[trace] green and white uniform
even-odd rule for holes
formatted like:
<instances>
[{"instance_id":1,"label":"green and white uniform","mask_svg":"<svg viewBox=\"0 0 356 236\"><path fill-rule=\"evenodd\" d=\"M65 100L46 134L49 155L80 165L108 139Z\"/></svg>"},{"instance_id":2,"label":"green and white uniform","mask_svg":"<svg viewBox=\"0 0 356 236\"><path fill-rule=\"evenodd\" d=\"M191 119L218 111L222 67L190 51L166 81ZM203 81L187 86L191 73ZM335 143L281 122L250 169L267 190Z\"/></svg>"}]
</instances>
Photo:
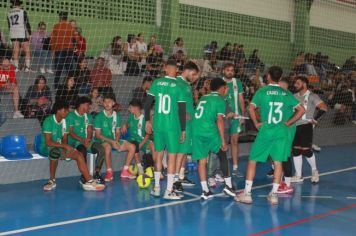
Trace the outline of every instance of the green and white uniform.
<instances>
[{"instance_id":1,"label":"green and white uniform","mask_svg":"<svg viewBox=\"0 0 356 236\"><path fill-rule=\"evenodd\" d=\"M186 138L184 142L179 144L179 149L178 153L187 154L191 154L192 152L192 125L194 113L194 103L192 91L189 82L184 79L183 77L179 76L177 78L177 82L180 83L181 88L182 98L186 103L186 112L187 116L186 123Z\"/></svg>"},{"instance_id":2,"label":"green and white uniform","mask_svg":"<svg viewBox=\"0 0 356 236\"><path fill-rule=\"evenodd\" d=\"M83 139L85 139L89 136L87 136L87 132L88 126L93 126L93 120L91 115L86 113L82 115L81 115L75 110L71 112L70 112L66 118L67 128L68 132L71 126L72 128L73 126L73 132L79 137ZM69 136L68 140L68 144L73 147L75 148L81 144L83 144L77 140L76 140Z\"/></svg>"},{"instance_id":3,"label":"green and white uniform","mask_svg":"<svg viewBox=\"0 0 356 236\"><path fill-rule=\"evenodd\" d=\"M121 117L120 113L113 111L113 114L110 116L106 114L105 110L103 110L103 111L96 115L95 119L94 120L94 128L96 129L100 129L101 131L101 135L112 140L116 140L116 130L121 128ZM100 143L104 143L106 141L96 138L96 141ZM120 140L120 145L124 142Z\"/></svg>"},{"instance_id":4,"label":"green and white uniform","mask_svg":"<svg viewBox=\"0 0 356 236\"><path fill-rule=\"evenodd\" d=\"M142 142L146 135L145 129L146 125L146 122L143 114L142 114L137 118L132 114L129 115L128 124L128 131L129 135L128 140L130 142L134 141L140 143ZM145 144L144 144L141 149L144 153L145 152L147 151L147 147L150 142L150 140L147 140Z\"/></svg>"},{"instance_id":5,"label":"green and white uniform","mask_svg":"<svg viewBox=\"0 0 356 236\"><path fill-rule=\"evenodd\" d=\"M231 111L237 115L242 115L241 107L240 106L239 95L244 93L244 90L241 81L238 79L234 78L233 77L231 81L227 81L224 77L224 81L228 83L227 84L229 88L228 95L226 96L226 100ZM231 119L230 126L230 135L238 134L242 131L240 123L241 122L237 119Z\"/></svg>"},{"instance_id":6,"label":"green and white uniform","mask_svg":"<svg viewBox=\"0 0 356 236\"><path fill-rule=\"evenodd\" d=\"M181 87L175 78L170 77L166 76L166 77L155 80L149 90L148 94L155 97L154 113L153 120L153 126L154 146L156 151L162 151L167 148L168 153L178 153L179 149L179 143L181 134L181 130L179 117L178 110L178 103L184 101L181 91Z\"/></svg>"},{"instance_id":7,"label":"green and white uniform","mask_svg":"<svg viewBox=\"0 0 356 236\"><path fill-rule=\"evenodd\" d=\"M278 85L273 84L260 89L256 93L253 98L251 104L260 109L260 112L262 125L252 146L250 154L250 160L261 162L265 162L270 155L272 160L282 162L287 161L290 154L292 142L293 128L287 127L285 124L292 116L294 112L294 108L299 105L299 101L294 98L293 94L285 90Z\"/></svg>"},{"instance_id":8,"label":"green and white uniform","mask_svg":"<svg viewBox=\"0 0 356 236\"><path fill-rule=\"evenodd\" d=\"M226 103L223 97L221 97L217 92L211 92L213 93L204 96L200 99L196 108L193 123L193 132L192 141L193 145L192 154L192 159L197 160L203 159L208 157L209 152L218 153L221 147L221 139L216 122L219 115L225 116L226 110Z\"/></svg>"},{"instance_id":9,"label":"green and white uniform","mask_svg":"<svg viewBox=\"0 0 356 236\"><path fill-rule=\"evenodd\" d=\"M53 142L62 143L62 139L65 134L68 133L66 121L64 118L61 122L57 122L55 115L50 115L44 120L42 128L42 136L40 150L40 154L44 156L49 156L50 153L52 149L59 149L61 153L63 150L59 148L50 147L46 146L44 134L51 134L51 138Z\"/></svg>"}]
</instances>

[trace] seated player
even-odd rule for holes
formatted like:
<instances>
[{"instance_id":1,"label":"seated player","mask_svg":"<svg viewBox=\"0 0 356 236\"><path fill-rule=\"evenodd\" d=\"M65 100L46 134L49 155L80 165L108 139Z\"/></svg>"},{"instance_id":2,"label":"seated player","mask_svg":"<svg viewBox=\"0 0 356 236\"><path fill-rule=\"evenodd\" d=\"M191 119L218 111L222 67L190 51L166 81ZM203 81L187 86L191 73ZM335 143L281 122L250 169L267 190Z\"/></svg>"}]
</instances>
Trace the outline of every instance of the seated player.
<instances>
[{"instance_id":1,"label":"seated player","mask_svg":"<svg viewBox=\"0 0 356 236\"><path fill-rule=\"evenodd\" d=\"M207 169L206 171L208 156L210 152L216 153L220 161L220 167L224 175L225 185L223 192L233 197L235 196L235 189L232 184L231 175L230 176L228 161L226 152L228 148L225 138L224 131L224 119L226 111L226 104L223 97L227 92L228 90L226 82L220 78L216 78L211 81L210 87L212 91L210 94L204 96L200 99L196 108L193 123L193 136L192 134L193 151L192 156L193 160L199 160L198 170L203 192L201 196L202 200L206 200L213 197L213 193L209 190L207 182Z\"/></svg>"},{"instance_id":2,"label":"seated player","mask_svg":"<svg viewBox=\"0 0 356 236\"><path fill-rule=\"evenodd\" d=\"M255 140L251 148L247 169L245 188L240 194L235 197L235 201L252 205L252 198L251 193L253 181L255 175L257 162L266 162L270 156L274 163L274 177L272 190L268 195L268 201L274 205L278 204L278 197L277 193L280 183L282 175L282 162L287 161L292 141L291 138L287 138L290 134L290 128L305 112L304 108L300 105L299 101L295 99L293 95L279 86L278 83L283 73L282 69L278 66L271 66L267 75L268 86L260 89L255 93L249 108L249 112L251 119L259 131ZM260 109L260 119L257 119L256 109Z\"/></svg>"},{"instance_id":3,"label":"seated player","mask_svg":"<svg viewBox=\"0 0 356 236\"><path fill-rule=\"evenodd\" d=\"M149 150L153 156L154 154L154 149L153 142L149 139L151 134L146 134L145 128L146 126L146 122L144 116L142 112L142 105L140 101L136 99L130 101L128 109L130 113L129 118L127 124L123 125L122 130L123 134L124 133L128 132L129 135L128 140L131 143L135 145L135 158L138 168L139 175L144 173L142 163L141 165L140 151L143 151L145 153Z\"/></svg>"},{"instance_id":4,"label":"seated player","mask_svg":"<svg viewBox=\"0 0 356 236\"><path fill-rule=\"evenodd\" d=\"M48 182L44 186L44 191L50 191L56 188L56 184L55 177L59 159L71 159L76 161L78 166L79 170L83 176L85 183L81 185L83 189L87 191L100 191L104 189L106 185L99 184L94 181L89 174L89 172L84 158L82 154L71 146L67 144L68 133L66 129L66 119L69 109L69 104L65 101L56 101L53 107L54 114L46 118L43 124L42 131L43 135L40 150L40 154L49 157L50 163L50 178Z\"/></svg>"},{"instance_id":5,"label":"seated player","mask_svg":"<svg viewBox=\"0 0 356 236\"><path fill-rule=\"evenodd\" d=\"M97 182L104 184L104 179L100 176L100 171L104 161L104 148L97 142L93 142L93 121L92 117L88 112L90 108L91 103L91 99L87 97L79 97L77 101L76 108L75 110L70 112L67 117L66 120L69 133L68 144L80 152L81 152L85 160L87 156L88 151L93 152L91 153L96 154L95 173L93 177ZM84 179L82 175L81 181L83 184Z\"/></svg>"},{"instance_id":6,"label":"seated player","mask_svg":"<svg viewBox=\"0 0 356 236\"><path fill-rule=\"evenodd\" d=\"M125 164L123 169L121 173L121 178L135 179L136 177L127 170L129 170L129 166L132 161L134 157L135 151L135 145L130 143L126 141L120 140L121 114L113 110L113 107L116 102L113 94L106 94L103 99L103 104L104 110L98 114L95 118L94 122L95 134L96 141L100 143L104 149L105 161L107 170L105 178L105 182L110 182L113 180L112 159L112 148L120 152L123 151L128 151Z\"/></svg>"}]
</instances>

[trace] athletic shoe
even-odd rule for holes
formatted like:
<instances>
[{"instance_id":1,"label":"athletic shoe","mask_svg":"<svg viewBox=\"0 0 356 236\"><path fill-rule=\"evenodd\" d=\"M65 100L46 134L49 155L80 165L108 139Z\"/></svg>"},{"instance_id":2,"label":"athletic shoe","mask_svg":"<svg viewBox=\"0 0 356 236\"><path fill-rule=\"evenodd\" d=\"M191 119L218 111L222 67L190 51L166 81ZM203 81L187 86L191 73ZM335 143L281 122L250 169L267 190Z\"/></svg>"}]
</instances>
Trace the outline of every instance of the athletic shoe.
<instances>
[{"instance_id":1,"label":"athletic shoe","mask_svg":"<svg viewBox=\"0 0 356 236\"><path fill-rule=\"evenodd\" d=\"M110 182L114 179L113 174L113 172L111 171L107 171L106 173L105 180L104 178L105 182Z\"/></svg>"},{"instance_id":2,"label":"athletic shoe","mask_svg":"<svg viewBox=\"0 0 356 236\"><path fill-rule=\"evenodd\" d=\"M217 186L217 184L215 178L210 177L209 179L208 177L208 186L214 188L218 187Z\"/></svg>"},{"instance_id":3,"label":"athletic shoe","mask_svg":"<svg viewBox=\"0 0 356 236\"><path fill-rule=\"evenodd\" d=\"M24 115L19 111L15 111L13 115L13 119L24 118Z\"/></svg>"},{"instance_id":4,"label":"athletic shoe","mask_svg":"<svg viewBox=\"0 0 356 236\"><path fill-rule=\"evenodd\" d=\"M267 197L268 202L273 205L277 205L278 203L278 195L276 193L272 193L271 191Z\"/></svg>"},{"instance_id":5,"label":"athletic shoe","mask_svg":"<svg viewBox=\"0 0 356 236\"><path fill-rule=\"evenodd\" d=\"M31 69L32 68L27 67L24 69L24 72L36 72Z\"/></svg>"},{"instance_id":6,"label":"athletic shoe","mask_svg":"<svg viewBox=\"0 0 356 236\"><path fill-rule=\"evenodd\" d=\"M150 193L152 196L156 197L160 197L160 187L153 187Z\"/></svg>"},{"instance_id":7,"label":"athletic shoe","mask_svg":"<svg viewBox=\"0 0 356 236\"><path fill-rule=\"evenodd\" d=\"M242 191L236 196L234 197L235 201L246 204L252 204L253 200L252 199L251 193L249 193L244 190Z\"/></svg>"},{"instance_id":8,"label":"athletic shoe","mask_svg":"<svg viewBox=\"0 0 356 236\"><path fill-rule=\"evenodd\" d=\"M191 187L195 186L195 182L194 182L190 180L186 177L185 176L183 180L180 180L180 181L182 185L182 186Z\"/></svg>"},{"instance_id":9,"label":"athletic shoe","mask_svg":"<svg viewBox=\"0 0 356 236\"><path fill-rule=\"evenodd\" d=\"M105 189L105 185L96 183L94 180L91 180L82 185L82 188L86 191L101 191Z\"/></svg>"},{"instance_id":10,"label":"athletic shoe","mask_svg":"<svg viewBox=\"0 0 356 236\"><path fill-rule=\"evenodd\" d=\"M216 174L215 177L216 182L223 183L225 182L224 178L219 174Z\"/></svg>"},{"instance_id":11,"label":"athletic shoe","mask_svg":"<svg viewBox=\"0 0 356 236\"><path fill-rule=\"evenodd\" d=\"M55 189L56 187L56 181L54 180L50 180L43 186L43 190L46 191L50 191Z\"/></svg>"},{"instance_id":12,"label":"athletic shoe","mask_svg":"<svg viewBox=\"0 0 356 236\"><path fill-rule=\"evenodd\" d=\"M270 168L272 169L267 173L267 177L269 178L273 178L274 174L274 169Z\"/></svg>"},{"instance_id":13,"label":"athletic shoe","mask_svg":"<svg viewBox=\"0 0 356 236\"><path fill-rule=\"evenodd\" d=\"M312 149L317 152L320 152L321 151L321 147L317 146L319 145L313 144L312 145Z\"/></svg>"},{"instance_id":14,"label":"athletic shoe","mask_svg":"<svg viewBox=\"0 0 356 236\"><path fill-rule=\"evenodd\" d=\"M232 171L232 175L238 178L243 178L244 177L240 172L239 173L237 169L236 169Z\"/></svg>"},{"instance_id":15,"label":"athletic shoe","mask_svg":"<svg viewBox=\"0 0 356 236\"><path fill-rule=\"evenodd\" d=\"M312 174L311 181L313 183L318 183L319 181L319 175L318 170L314 170L313 172L312 170Z\"/></svg>"},{"instance_id":16,"label":"athletic shoe","mask_svg":"<svg viewBox=\"0 0 356 236\"><path fill-rule=\"evenodd\" d=\"M44 68L40 68L40 72L41 74L45 74L46 72Z\"/></svg>"},{"instance_id":17,"label":"athletic shoe","mask_svg":"<svg viewBox=\"0 0 356 236\"><path fill-rule=\"evenodd\" d=\"M299 183L304 181L303 177L301 176L293 176L291 179L291 183Z\"/></svg>"},{"instance_id":18,"label":"athletic shoe","mask_svg":"<svg viewBox=\"0 0 356 236\"><path fill-rule=\"evenodd\" d=\"M132 179L136 179L136 176L131 173L130 171L126 170L122 170L120 177L123 178Z\"/></svg>"},{"instance_id":19,"label":"athletic shoe","mask_svg":"<svg viewBox=\"0 0 356 236\"><path fill-rule=\"evenodd\" d=\"M52 69L48 69L45 71L49 74L54 74L54 73Z\"/></svg>"},{"instance_id":20,"label":"athletic shoe","mask_svg":"<svg viewBox=\"0 0 356 236\"><path fill-rule=\"evenodd\" d=\"M289 186L287 186L283 181L279 186L278 190L277 191L278 194L290 194L294 192L294 191L293 187Z\"/></svg>"},{"instance_id":21,"label":"athletic shoe","mask_svg":"<svg viewBox=\"0 0 356 236\"><path fill-rule=\"evenodd\" d=\"M180 193L184 191L184 189L181 182L179 181L175 181L177 182L174 182L173 186L173 190L178 193Z\"/></svg>"},{"instance_id":22,"label":"athletic shoe","mask_svg":"<svg viewBox=\"0 0 356 236\"><path fill-rule=\"evenodd\" d=\"M101 173L95 173L93 176L93 178L97 183L101 184L105 184L105 180L104 179L100 174Z\"/></svg>"},{"instance_id":23,"label":"athletic shoe","mask_svg":"<svg viewBox=\"0 0 356 236\"><path fill-rule=\"evenodd\" d=\"M210 199L214 197L213 193L209 190L209 192L202 191L204 192L201 194L201 198L202 200L206 200Z\"/></svg>"},{"instance_id":24,"label":"athletic shoe","mask_svg":"<svg viewBox=\"0 0 356 236\"><path fill-rule=\"evenodd\" d=\"M166 190L164 195L163 198L167 200L181 200L179 199L183 198L174 191L175 190L171 191Z\"/></svg>"},{"instance_id":25,"label":"athletic shoe","mask_svg":"<svg viewBox=\"0 0 356 236\"><path fill-rule=\"evenodd\" d=\"M230 187L226 185L225 186L223 190L224 193L232 197L235 197L236 195L236 190L233 186L231 187Z\"/></svg>"}]
</instances>

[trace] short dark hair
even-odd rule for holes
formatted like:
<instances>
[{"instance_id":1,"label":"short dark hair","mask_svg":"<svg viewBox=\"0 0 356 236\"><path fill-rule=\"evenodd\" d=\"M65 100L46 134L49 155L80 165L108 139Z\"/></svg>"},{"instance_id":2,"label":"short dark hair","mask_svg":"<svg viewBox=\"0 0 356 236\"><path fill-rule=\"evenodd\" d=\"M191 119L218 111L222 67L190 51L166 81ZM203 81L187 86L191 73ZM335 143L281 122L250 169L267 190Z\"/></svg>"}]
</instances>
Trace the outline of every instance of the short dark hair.
<instances>
[{"instance_id":1,"label":"short dark hair","mask_svg":"<svg viewBox=\"0 0 356 236\"><path fill-rule=\"evenodd\" d=\"M67 20L68 18L68 12L62 12L64 11L60 12L59 13L59 18L63 20Z\"/></svg>"},{"instance_id":2,"label":"short dark hair","mask_svg":"<svg viewBox=\"0 0 356 236\"><path fill-rule=\"evenodd\" d=\"M302 75L298 75L295 80L295 81L299 80L306 84L308 88L309 86L309 81L307 77Z\"/></svg>"},{"instance_id":3,"label":"short dark hair","mask_svg":"<svg viewBox=\"0 0 356 236\"><path fill-rule=\"evenodd\" d=\"M45 22L42 21L38 23L38 28L42 26L46 26Z\"/></svg>"},{"instance_id":4,"label":"short dark hair","mask_svg":"<svg viewBox=\"0 0 356 236\"><path fill-rule=\"evenodd\" d=\"M108 99L110 99L114 101L115 102L116 102L116 98L115 98L114 94L110 93L108 93L104 95L103 100Z\"/></svg>"},{"instance_id":5,"label":"short dark hair","mask_svg":"<svg viewBox=\"0 0 356 236\"><path fill-rule=\"evenodd\" d=\"M272 80L272 81L276 82L280 82L279 81L281 78L283 74L283 71L281 67L279 66L271 66L268 71L268 73L270 76Z\"/></svg>"},{"instance_id":6,"label":"short dark hair","mask_svg":"<svg viewBox=\"0 0 356 236\"><path fill-rule=\"evenodd\" d=\"M47 82L47 80L45 76L43 75L38 75L35 80L34 85L38 85L39 83L39 81L44 80L46 84Z\"/></svg>"},{"instance_id":7,"label":"short dark hair","mask_svg":"<svg viewBox=\"0 0 356 236\"><path fill-rule=\"evenodd\" d=\"M58 112L57 111L61 110L62 109L69 109L69 103L65 100L56 100L53 106L52 110L54 114Z\"/></svg>"},{"instance_id":8,"label":"short dark hair","mask_svg":"<svg viewBox=\"0 0 356 236\"><path fill-rule=\"evenodd\" d=\"M234 64L230 62L226 62L228 63L225 63L223 68L225 71L226 68L233 67L235 68Z\"/></svg>"},{"instance_id":9,"label":"short dark hair","mask_svg":"<svg viewBox=\"0 0 356 236\"><path fill-rule=\"evenodd\" d=\"M132 99L129 103L129 106L138 107L140 109L142 109L142 104L140 100L136 99Z\"/></svg>"},{"instance_id":10,"label":"short dark hair","mask_svg":"<svg viewBox=\"0 0 356 236\"><path fill-rule=\"evenodd\" d=\"M195 70L197 72L199 71L199 67L193 62L192 61L188 61L183 67L183 71L186 70Z\"/></svg>"},{"instance_id":11,"label":"short dark hair","mask_svg":"<svg viewBox=\"0 0 356 236\"><path fill-rule=\"evenodd\" d=\"M146 82L152 82L153 81L153 77L149 76L145 76L143 79L142 84Z\"/></svg>"},{"instance_id":12,"label":"short dark hair","mask_svg":"<svg viewBox=\"0 0 356 236\"><path fill-rule=\"evenodd\" d=\"M90 98L86 96L81 96L80 98L79 96L76 102L76 108L79 108L80 105L83 104L87 103L92 104L92 102Z\"/></svg>"},{"instance_id":13,"label":"short dark hair","mask_svg":"<svg viewBox=\"0 0 356 236\"><path fill-rule=\"evenodd\" d=\"M170 60L167 60L166 66L177 66L177 64L176 60L172 59L168 59Z\"/></svg>"},{"instance_id":14,"label":"short dark hair","mask_svg":"<svg viewBox=\"0 0 356 236\"><path fill-rule=\"evenodd\" d=\"M211 91L216 91L227 84L226 83L222 78L217 77L217 78L212 79L212 81L210 83L210 87Z\"/></svg>"}]
</instances>

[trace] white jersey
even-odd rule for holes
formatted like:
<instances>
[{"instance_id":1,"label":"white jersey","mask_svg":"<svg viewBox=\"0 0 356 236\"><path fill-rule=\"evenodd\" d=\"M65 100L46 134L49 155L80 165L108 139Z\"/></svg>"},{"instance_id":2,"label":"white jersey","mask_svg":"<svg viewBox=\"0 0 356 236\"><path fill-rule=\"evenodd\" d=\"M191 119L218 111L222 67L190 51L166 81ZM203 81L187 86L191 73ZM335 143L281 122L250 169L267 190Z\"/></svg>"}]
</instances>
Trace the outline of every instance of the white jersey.
<instances>
[{"instance_id":1,"label":"white jersey","mask_svg":"<svg viewBox=\"0 0 356 236\"><path fill-rule=\"evenodd\" d=\"M28 38L31 32L30 31L28 20L26 12L22 9L16 8L9 10L8 17L8 22L10 34L10 38L13 39L23 39Z\"/></svg>"}]
</instances>

